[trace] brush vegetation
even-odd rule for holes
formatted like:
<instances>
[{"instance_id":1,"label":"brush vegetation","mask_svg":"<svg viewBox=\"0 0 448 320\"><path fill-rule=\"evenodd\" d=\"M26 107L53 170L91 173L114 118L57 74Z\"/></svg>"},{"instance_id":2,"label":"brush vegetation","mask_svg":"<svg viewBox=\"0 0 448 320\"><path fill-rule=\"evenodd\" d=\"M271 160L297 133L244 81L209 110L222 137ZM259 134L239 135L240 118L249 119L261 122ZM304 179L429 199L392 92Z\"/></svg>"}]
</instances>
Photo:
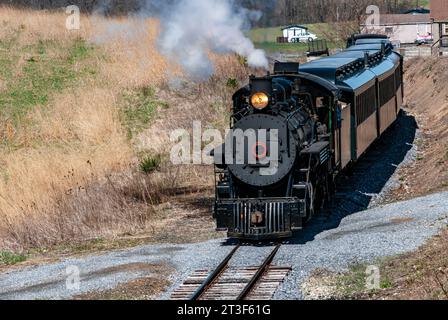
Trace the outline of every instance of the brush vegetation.
<instances>
[{"instance_id":1,"label":"brush vegetation","mask_svg":"<svg viewBox=\"0 0 448 320\"><path fill-rule=\"evenodd\" d=\"M173 210L164 205L173 195L198 190L198 185L212 189L212 173L207 169L191 167L172 167L167 160L171 144L169 137L171 130L192 127L193 120L200 120L206 125L223 127L227 124L226 113L231 103L233 87L247 77L248 69L236 56L213 56L217 74L208 82L200 84L183 83L177 91L170 90L171 77L182 79L182 70L159 54L155 45L159 24L155 19L111 18L83 15L79 31L66 31L64 13L13 9L8 7L0 7L0 19L2 26L0 33L0 237L1 265L21 262L25 257L14 253L100 238L108 239L145 232L162 241L157 232L167 233L165 225L176 226L176 221L191 215L192 209L177 209L176 215L165 215L163 210ZM212 229L211 219L205 222ZM125 31L110 32L110 28ZM228 79L234 80L227 88ZM135 32L130 38L128 30Z\"/></svg>"},{"instance_id":2,"label":"brush vegetation","mask_svg":"<svg viewBox=\"0 0 448 320\"><path fill-rule=\"evenodd\" d=\"M162 157L159 155L155 156L145 156L140 162L140 168L143 173L148 174L152 173L160 169L162 162Z\"/></svg>"}]
</instances>

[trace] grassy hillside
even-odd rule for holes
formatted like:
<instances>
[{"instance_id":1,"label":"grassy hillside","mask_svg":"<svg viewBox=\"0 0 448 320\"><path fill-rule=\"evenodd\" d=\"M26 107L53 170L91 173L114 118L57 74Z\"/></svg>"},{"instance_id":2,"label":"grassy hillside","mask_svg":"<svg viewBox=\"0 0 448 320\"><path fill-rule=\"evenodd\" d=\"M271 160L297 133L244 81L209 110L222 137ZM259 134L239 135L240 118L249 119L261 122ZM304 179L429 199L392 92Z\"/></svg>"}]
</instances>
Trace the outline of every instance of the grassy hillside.
<instances>
[{"instance_id":1,"label":"grassy hillside","mask_svg":"<svg viewBox=\"0 0 448 320\"><path fill-rule=\"evenodd\" d=\"M308 51L308 45L303 43L298 44L294 43L281 44L277 43L277 37L282 36L282 27L264 28L260 28L254 29L250 31L250 37L257 47L258 48L263 49L269 53L277 52L288 53L302 53ZM326 23L319 23L317 24L309 24L304 26L308 27L310 32L315 34L321 39L328 39L327 35L332 27ZM338 48L342 44L334 43L330 41L328 44L330 49Z\"/></svg>"},{"instance_id":2,"label":"grassy hillside","mask_svg":"<svg viewBox=\"0 0 448 320\"><path fill-rule=\"evenodd\" d=\"M277 37L282 36L282 29L283 25L278 27L266 28L257 28L250 31L250 36L252 40L256 43L271 42L276 42ZM315 33L318 37L323 37L323 32L329 29L331 27L325 23L318 23L320 24L315 24L303 25L308 27L310 32Z\"/></svg>"},{"instance_id":3,"label":"grassy hillside","mask_svg":"<svg viewBox=\"0 0 448 320\"><path fill-rule=\"evenodd\" d=\"M89 79L95 75L97 71L93 66L89 66L87 61L94 51L93 47L89 45L82 39L77 39L70 43L66 43L50 40L24 44L18 42L23 31L17 30L9 35L2 39L0 55L0 75L4 79L3 89L0 93L0 115L16 133L28 125L32 125L31 120L26 117L38 108L40 112L47 112L46 108L50 103L51 95L63 92L69 88L74 88L81 78L85 80ZM24 142L18 134L10 134L2 142L3 146L20 148ZM28 138L27 143L33 143ZM77 64L83 65L77 68ZM37 137L26 137L32 139Z\"/></svg>"}]
</instances>

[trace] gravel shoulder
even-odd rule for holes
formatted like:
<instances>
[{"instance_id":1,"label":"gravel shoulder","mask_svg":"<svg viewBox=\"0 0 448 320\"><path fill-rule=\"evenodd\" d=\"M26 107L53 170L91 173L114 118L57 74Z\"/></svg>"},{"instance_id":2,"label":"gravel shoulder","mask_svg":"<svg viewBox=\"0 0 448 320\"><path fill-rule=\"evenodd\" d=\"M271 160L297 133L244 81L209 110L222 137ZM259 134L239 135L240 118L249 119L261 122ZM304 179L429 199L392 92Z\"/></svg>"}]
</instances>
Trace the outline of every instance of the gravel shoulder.
<instances>
[{"instance_id":1,"label":"gravel shoulder","mask_svg":"<svg viewBox=\"0 0 448 320\"><path fill-rule=\"evenodd\" d=\"M388 205L357 213L343 219L338 228L320 233L310 242L294 244L282 248L275 261L276 264L283 265L293 262L293 271L276 296L277 299L303 299L300 289L302 283L314 270L323 269L335 272L346 272L352 265L360 263L368 263L380 258L393 256L416 250L432 237L438 234L442 228L446 227L448 222L448 193L441 193L408 201Z\"/></svg>"},{"instance_id":2,"label":"gravel shoulder","mask_svg":"<svg viewBox=\"0 0 448 320\"><path fill-rule=\"evenodd\" d=\"M274 262L275 265L292 266L294 269L276 295L275 299L303 299L300 289L303 282L317 268L333 271L345 271L354 263L371 261L380 257L391 256L415 250L447 225L448 217L448 193L441 193L405 202L390 204L354 214L342 219L339 227L319 233L309 242L307 232L284 244ZM147 298L167 299L172 291L180 285L194 270L213 268L230 252L233 246L223 239L196 244L180 245L151 245L78 259L67 259L57 263L24 268L0 274L0 299L70 299L91 292L110 290L120 285L145 277L162 278L172 284L165 293ZM270 250L269 246L248 246L243 248L231 262L235 266L260 263ZM70 286L74 268L80 270L80 279L79 288Z\"/></svg>"}]
</instances>

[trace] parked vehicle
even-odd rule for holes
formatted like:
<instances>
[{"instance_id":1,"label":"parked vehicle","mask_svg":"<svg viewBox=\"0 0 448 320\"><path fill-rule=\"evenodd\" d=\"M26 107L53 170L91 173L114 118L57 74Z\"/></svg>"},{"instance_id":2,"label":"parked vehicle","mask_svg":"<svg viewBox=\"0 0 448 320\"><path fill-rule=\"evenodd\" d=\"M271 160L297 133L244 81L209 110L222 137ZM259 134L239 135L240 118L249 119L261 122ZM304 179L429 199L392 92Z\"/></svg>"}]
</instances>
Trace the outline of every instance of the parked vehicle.
<instances>
[{"instance_id":1,"label":"parked vehicle","mask_svg":"<svg viewBox=\"0 0 448 320\"><path fill-rule=\"evenodd\" d=\"M429 32L425 35L420 35L419 33L415 42L418 45L428 44L433 42L434 40L432 33L429 33Z\"/></svg>"},{"instance_id":2,"label":"parked vehicle","mask_svg":"<svg viewBox=\"0 0 448 320\"><path fill-rule=\"evenodd\" d=\"M318 38L315 34L308 32L292 37L290 40L291 43L306 43L310 41L317 40Z\"/></svg>"}]
</instances>

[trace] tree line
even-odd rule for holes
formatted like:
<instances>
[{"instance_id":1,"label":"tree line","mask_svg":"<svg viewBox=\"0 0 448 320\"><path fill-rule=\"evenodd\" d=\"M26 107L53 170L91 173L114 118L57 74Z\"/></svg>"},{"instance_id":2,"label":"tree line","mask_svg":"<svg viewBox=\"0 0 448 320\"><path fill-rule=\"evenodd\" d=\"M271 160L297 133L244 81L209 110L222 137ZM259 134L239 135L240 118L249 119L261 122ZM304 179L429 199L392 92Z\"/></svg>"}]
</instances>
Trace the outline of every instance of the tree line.
<instances>
[{"instance_id":1,"label":"tree line","mask_svg":"<svg viewBox=\"0 0 448 320\"><path fill-rule=\"evenodd\" d=\"M256 22L256 26L261 27L284 25L294 23L310 23L347 21L364 14L368 5L376 5L380 8L382 13L399 13L407 9L414 8L419 1L413 0L305 0L230 0L249 9L259 10L264 13L260 21ZM35 9L55 9L64 7L70 5L77 5L84 12L91 12L100 8L104 14L126 14L132 12L136 12L143 8L147 8L161 1L165 2L178 1L176 0L128 0L124 1L120 0L0 0L0 4L28 7Z\"/></svg>"},{"instance_id":2,"label":"tree line","mask_svg":"<svg viewBox=\"0 0 448 320\"><path fill-rule=\"evenodd\" d=\"M279 0L278 5L281 9L285 24L294 23L310 23L333 22L344 22L352 20L365 15L367 7L371 5L375 5L379 7L381 13L400 13L408 9L415 8L416 1L384 0L315 0L311 1L305 0Z\"/></svg>"},{"instance_id":3,"label":"tree line","mask_svg":"<svg viewBox=\"0 0 448 320\"><path fill-rule=\"evenodd\" d=\"M25 7L39 10L48 9L58 9L66 7L70 5L75 5L79 7L82 12L90 13L101 8L106 8L106 14L125 14L139 10L144 4L144 0L125 0L127 1L119 0L0 0L0 4L16 7Z\"/></svg>"}]
</instances>

